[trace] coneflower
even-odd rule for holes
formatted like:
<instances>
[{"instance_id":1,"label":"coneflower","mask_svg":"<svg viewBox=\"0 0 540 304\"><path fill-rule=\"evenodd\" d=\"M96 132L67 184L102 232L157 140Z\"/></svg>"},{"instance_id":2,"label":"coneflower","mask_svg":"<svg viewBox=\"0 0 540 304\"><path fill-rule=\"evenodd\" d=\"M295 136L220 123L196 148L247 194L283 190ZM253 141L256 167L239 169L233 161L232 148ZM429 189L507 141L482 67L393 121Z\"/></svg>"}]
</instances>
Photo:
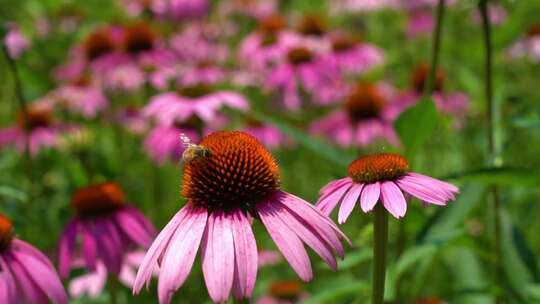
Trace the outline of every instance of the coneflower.
<instances>
[{"instance_id":1,"label":"coneflower","mask_svg":"<svg viewBox=\"0 0 540 304\"><path fill-rule=\"evenodd\" d=\"M207 288L213 301L220 304L228 300L231 290L237 298L248 298L252 294L257 272L257 246L251 227L251 219L258 219L263 223L282 254L303 281L308 281L313 277L309 258L303 244L307 244L333 268L337 266L335 255L343 256L343 248L340 240L345 237L330 219L304 200L281 190L278 165L269 152L252 136L242 132L215 132L203 138L199 145L189 143L184 158L184 172L182 188L182 195L187 198L187 204L172 219L157 237L147 253L137 275L133 293L138 293L145 283L149 283L152 271L158 264L160 269L158 287L159 303L169 303L175 291L182 286L192 268L198 248L202 247L202 267Z\"/></svg>"},{"instance_id":2,"label":"coneflower","mask_svg":"<svg viewBox=\"0 0 540 304\"><path fill-rule=\"evenodd\" d=\"M11 220L2 214L0 214L0 303L8 304L27 303L48 303L49 300L56 304L68 304L68 299L59 277L49 259L38 250L29 244L15 237L14 229Z\"/></svg>"},{"instance_id":3,"label":"coneflower","mask_svg":"<svg viewBox=\"0 0 540 304\"><path fill-rule=\"evenodd\" d=\"M127 203L121 187L117 183L108 182L92 185L82 188L75 192L72 199L72 205L76 213L75 217L67 224L61 237L59 247L59 271L62 277L68 277L76 259L83 258L86 268L90 271L94 271L98 263L103 263L108 273L118 275L124 263L125 254L137 247L148 248L155 233L155 229L142 213ZM77 255L75 249L79 243L81 247L80 255Z\"/></svg>"}]
</instances>

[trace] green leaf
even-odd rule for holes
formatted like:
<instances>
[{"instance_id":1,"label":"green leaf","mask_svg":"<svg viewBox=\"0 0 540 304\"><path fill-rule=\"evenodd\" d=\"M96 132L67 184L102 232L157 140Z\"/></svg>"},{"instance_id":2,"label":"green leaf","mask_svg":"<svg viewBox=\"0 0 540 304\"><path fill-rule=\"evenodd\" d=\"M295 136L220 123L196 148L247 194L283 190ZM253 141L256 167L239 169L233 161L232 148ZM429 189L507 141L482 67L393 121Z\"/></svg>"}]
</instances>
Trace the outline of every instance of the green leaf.
<instances>
[{"instance_id":1,"label":"green leaf","mask_svg":"<svg viewBox=\"0 0 540 304\"><path fill-rule=\"evenodd\" d=\"M429 243L428 245L422 245L406 250L400 257L395 266L394 271L394 279L398 279L402 275L409 269L420 261L431 258L437 251L438 247Z\"/></svg>"},{"instance_id":2,"label":"green leaf","mask_svg":"<svg viewBox=\"0 0 540 304\"><path fill-rule=\"evenodd\" d=\"M10 186L4 185L0 185L0 196L1 196L17 200L23 202L27 200L27 193L19 189Z\"/></svg>"},{"instance_id":3,"label":"green leaf","mask_svg":"<svg viewBox=\"0 0 540 304\"><path fill-rule=\"evenodd\" d=\"M429 98L424 98L415 105L404 111L395 122L395 128L400 137L402 143L409 151L413 151L421 146L429 139L437 125L437 123L439 116L434 102Z\"/></svg>"},{"instance_id":4,"label":"green leaf","mask_svg":"<svg viewBox=\"0 0 540 304\"><path fill-rule=\"evenodd\" d=\"M501 167L491 167L489 168L482 168L453 174L444 178L460 182L469 181L476 181L491 185L512 186L533 186L540 185L540 171L523 168Z\"/></svg>"},{"instance_id":5,"label":"green leaf","mask_svg":"<svg viewBox=\"0 0 540 304\"><path fill-rule=\"evenodd\" d=\"M372 257L372 249L370 248L363 248L363 249L346 255L344 260L339 262L339 267L337 267L341 270L344 270L352 268L362 263L371 259Z\"/></svg>"},{"instance_id":6,"label":"green leaf","mask_svg":"<svg viewBox=\"0 0 540 304\"><path fill-rule=\"evenodd\" d=\"M346 167L355 157L347 153L338 149L331 145L323 142L301 131L274 117L271 117L258 112L252 112L251 116L258 120L272 125L279 129L298 143L321 157L341 167Z\"/></svg>"}]
</instances>

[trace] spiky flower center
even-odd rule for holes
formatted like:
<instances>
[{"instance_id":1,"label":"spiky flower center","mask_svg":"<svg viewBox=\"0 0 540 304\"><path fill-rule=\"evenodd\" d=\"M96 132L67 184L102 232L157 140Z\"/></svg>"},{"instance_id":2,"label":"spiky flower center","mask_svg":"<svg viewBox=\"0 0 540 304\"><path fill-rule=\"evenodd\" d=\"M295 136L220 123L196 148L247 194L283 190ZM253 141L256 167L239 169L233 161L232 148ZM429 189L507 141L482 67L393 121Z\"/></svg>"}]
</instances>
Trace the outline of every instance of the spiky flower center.
<instances>
[{"instance_id":1,"label":"spiky flower center","mask_svg":"<svg viewBox=\"0 0 540 304\"><path fill-rule=\"evenodd\" d=\"M396 180L408 172L409 165L407 160L400 155L392 153L381 153L360 157L351 163L348 168L348 175L357 183L371 183Z\"/></svg>"},{"instance_id":2,"label":"spiky flower center","mask_svg":"<svg viewBox=\"0 0 540 304\"><path fill-rule=\"evenodd\" d=\"M430 70L430 65L423 63L416 66L413 71L411 79L412 80L412 84L415 90L419 93L423 92L429 76ZM439 92L443 90L445 81L445 75L442 70L438 69L436 73L435 81L433 88L435 92Z\"/></svg>"},{"instance_id":3,"label":"spiky flower center","mask_svg":"<svg viewBox=\"0 0 540 304\"><path fill-rule=\"evenodd\" d=\"M211 93L213 90L211 86L206 84L199 84L192 85L186 86L184 86L178 89L178 93L182 96L190 98L198 98L206 95Z\"/></svg>"},{"instance_id":4,"label":"spiky flower center","mask_svg":"<svg viewBox=\"0 0 540 304\"><path fill-rule=\"evenodd\" d=\"M529 38L535 37L539 37L540 35L540 23L538 24L534 24L530 26L527 30L527 37L531 37Z\"/></svg>"},{"instance_id":5,"label":"spiky flower center","mask_svg":"<svg viewBox=\"0 0 540 304\"><path fill-rule=\"evenodd\" d=\"M89 35L83 43L83 48L85 56L88 60L92 60L97 58L103 55L111 53L115 50L115 44L113 39L108 29L98 29Z\"/></svg>"},{"instance_id":6,"label":"spiky flower center","mask_svg":"<svg viewBox=\"0 0 540 304\"><path fill-rule=\"evenodd\" d=\"M156 39L156 35L150 27L145 23L137 23L125 27L124 31L123 42L123 47L125 51L131 54L135 55L145 51L151 50L154 46Z\"/></svg>"},{"instance_id":7,"label":"spiky flower center","mask_svg":"<svg viewBox=\"0 0 540 304\"><path fill-rule=\"evenodd\" d=\"M294 65L299 65L305 63L311 62L313 58L313 54L308 48L304 47L296 47L290 49L287 54L287 58L290 63Z\"/></svg>"},{"instance_id":8,"label":"spiky flower center","mask_svg":"<svg viewBox=\"0 0 540 304\"><path fill-rule=\"evenodd\" d=\"M298 26L298 30L301 34L305 35L318 36L322 36L325 34L327 27L326 20L322 16L318 15L305 15L300 21Z\"/></svg>"},{"instance_id":9,"label":"spiky flower center","mask_svg":"<svg viewBox=\"0 0 540 304\"><path fill-rule=\"evenodd\" d=\"M79 216L86 217L93 217L111 213L124 205L125 201L124 193L119 185L113 182L107 182L89 186L82 188L75 192L72 198L72 206L76 211Z\"/></svg>"},{"instance_id":10,"label":"spiky flower center","mask_svg":"<svg viewBox=\"0 0 540 304\"><path fill-rule=\"evenodd\" d=\"M261 42L262 46L269 46L275 44L277 41L278 33L282 30L287 27L285 19L279 15L271 15L261 20L258 27L259 31L263 37Z\"/></svg>"},{"instance_id":11,"label":"spiky flower center","mask_svg":"<svg viewBox=\"0 0 540 304\"><path fill-rule=\"evenodd\" d=\"M184 173L182 187L182 195L195 204L210 210L222 210L226 211L239 208L247 212L252 211L255 204L265 198L275 190L279 188L279 170L276 162L268 151L252 136L246 133L236 131L232 132L225 131L212 133L203 138L198 147L208 150L199 157L191 158L184 166Z\"/></svg>"},{"instance_id":12,"label":"spiky flower center","mask_svg":"<svg viewBox=\"0 0 540 304\"><path fill-rule=\"evenodd\" d=\"M14 229L11 220L4 215L0 213L0 251L3 251L9 248L14 237Z\"/></svg>"},{"instance_id":13,"label":"spiky flower center","mask_svg":"<svg viewBox=\"0 0 540 304\"><path fill-rule=\"evenodd\" d=\"M368 119L378 118L385 104L385 98L379 88L375 84L367 83L357 83L351 90L346 99L345 105L345 109L349 116L352 122L357 122Z\"/></svg>"},{"instance_id":14,"label":"spiky flower center","mask_svg":"<svg viewBox=\"0 0 540 304\"><path fill-rule=\"evenodd\" d=\"M283 300L293 301L297 300L302 291L302 287L300 283L296 281L277 281L272 283L269 290L270 295L276 298Z\"/></svg>"},{"instance_id":15,"label":"spiky flower center","mask_svg":"<svg viewBox=\"0 0 540 304\"><path fill-rule=\"evenodd\" d=\"M51 125L52 121L52 114L50 109L42 107L33 107L31 106L26 109L26 111L22 111L17 114L17 124L18 126L27 130L32 130L43 127L47 127Z\"/></svg>"},{"instance_id":16,"label":"spiky flower center","mask_svg":"<svg viewBox=\"0 0 540 304\"><path fill-rule=\"evenodd\" d=\"M339 52L343 52L351 49L357 44L361 42L361 39L354 37L350 35L337 35L332 41L332 47L333 51L339 53Z\"/></svg>"}]
</instances>

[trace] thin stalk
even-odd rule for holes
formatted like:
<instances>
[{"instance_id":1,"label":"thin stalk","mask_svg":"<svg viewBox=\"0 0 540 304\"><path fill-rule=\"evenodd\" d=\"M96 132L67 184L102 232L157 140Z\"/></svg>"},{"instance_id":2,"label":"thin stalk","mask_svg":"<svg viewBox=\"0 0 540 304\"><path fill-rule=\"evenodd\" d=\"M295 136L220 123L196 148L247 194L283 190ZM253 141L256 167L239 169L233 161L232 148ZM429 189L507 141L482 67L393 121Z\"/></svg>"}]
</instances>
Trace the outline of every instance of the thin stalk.
<instances>
[{"instance_id":1,"label":"thin stalk","mask_svg":"<svg viewBox=\"0 0 540 304\"><path fill-rule=\"evenodd\" d=\"M442 37L442 26L444 17L445 7L445 0L439 0L437 5L436 12L436 26L434 32L433 31L432 48L431 61L430 70L423 93L424 97L431 96L434 89L434 87L439 59L440 48Z\"/></svg>"},{"instance_id":2,"label":"thin stalk","mask_svg":"<svg viewBox=\"0 0 540 304\"><path fill-rule=\"evenodd\" d=\"M118 283L119 285L117 278L113 276L109 276L107 287L109 295L109 303L112 304L117 304L118 302Z\"/></svg>"},{"instance_id":3,"label":"thin stalk","mask_svg":"<svg viewBox=\"0 0 540 304\"><path fill-rule=\"evenodd\" d=\"M29 182L30 188L32 187L33 178L32 167L32 161L30 153L30 138L29 133L25 125L28 120L28 113L27 102L24 96L22 87L22 83L15 60L10 56L6 45L2 43L2 52L7 61L10 72L14 81L16 99L19 108L21 112L23 124L23 132L25 133L24 164L27 177Z\"/></svg>"},{"instance_id":4,"label":"thin stalk","mask_svg":"<svg viewBox=\"0 0 540 304\"><path fill-rule=\"evenodd\" d=\"M374 238L373 261L374 259L373 273L372 304L383 304L384 302L385 279L386 269L386 251L388 236L388 213L382 205L383 204L377 204L374 211Z\"/></svg>"},{"instance_id":5,"label":"thin stalk","mask_svg":"<svg viewBox=\"0 0 540 304\"><path fill-rule=\"evenodd\" d=\"M487 130L486 134L488 142L488 149L489 161L492 166L497 166L497 152L495 138L494 113L493 86L493 61L492 57L493 53L491 26L488 13L488 0L480 0L478 6L481 14L485 55L484 67L485 71L485 90L487 117ZM501 241L501 224L500 213L501 205L499 189L497 186L492 186L491 190L493 206L494 244L495 257L494 266L494 276L496 287L501 287L502 270L501 267L502 256ZM499 292L496 293L496 303L502 303L502 299Z\"/></svg>"}]
</instances>

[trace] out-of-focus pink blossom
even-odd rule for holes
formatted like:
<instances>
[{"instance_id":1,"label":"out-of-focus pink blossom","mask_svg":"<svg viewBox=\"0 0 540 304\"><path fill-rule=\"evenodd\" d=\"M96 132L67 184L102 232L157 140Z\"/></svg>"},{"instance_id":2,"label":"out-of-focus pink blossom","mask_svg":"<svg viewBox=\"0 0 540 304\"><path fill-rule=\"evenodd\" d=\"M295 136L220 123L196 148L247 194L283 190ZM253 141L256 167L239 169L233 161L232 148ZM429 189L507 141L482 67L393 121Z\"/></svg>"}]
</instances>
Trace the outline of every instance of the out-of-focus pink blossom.
<instances>
[{"instance_id":1,"label":"out-of-focus pink blossom","mask_svg":"<svg viewBox=\"0 0 540 304\"><path fill-rule=\"evenodd\" d=\"M14 25L10 27L8 32L4 38L4 42L9 54L11 58L17 58L23 54L23 52L27 50L30 46L30 42L26 36L21 32L18 26Z\"/></svg>"}]
</instances>

